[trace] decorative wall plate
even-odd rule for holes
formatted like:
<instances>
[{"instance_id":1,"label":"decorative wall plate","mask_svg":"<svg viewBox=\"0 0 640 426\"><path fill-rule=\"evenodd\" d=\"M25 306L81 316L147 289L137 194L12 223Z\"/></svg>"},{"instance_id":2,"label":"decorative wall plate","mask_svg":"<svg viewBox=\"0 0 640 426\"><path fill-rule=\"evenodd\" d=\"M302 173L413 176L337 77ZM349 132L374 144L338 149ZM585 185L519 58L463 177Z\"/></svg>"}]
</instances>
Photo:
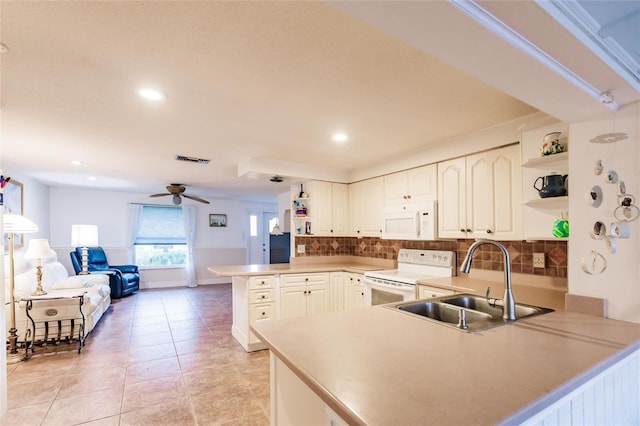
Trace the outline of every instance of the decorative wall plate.
<instances>
[{"instance_id":1,"label":"decorative wall plate","mask_svg":"<svg viewBox=\"0 0 640 426\"><path fill-rule=\"evenodd\" d=\"M596 275L602 273L606 269L607 265L606 259L597 251L592 250L583 256L581 260L581 267L584 272L591 275Z\"/></svg>"}]
</instances>

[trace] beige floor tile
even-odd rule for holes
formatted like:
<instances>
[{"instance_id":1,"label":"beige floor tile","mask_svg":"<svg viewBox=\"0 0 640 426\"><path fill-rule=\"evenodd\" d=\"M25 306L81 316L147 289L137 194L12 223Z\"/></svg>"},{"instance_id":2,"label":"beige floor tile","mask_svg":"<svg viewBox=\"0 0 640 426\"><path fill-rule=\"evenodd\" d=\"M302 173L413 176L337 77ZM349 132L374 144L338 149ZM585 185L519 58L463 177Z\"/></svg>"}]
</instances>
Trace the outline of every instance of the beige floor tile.
<instances>
[{"instance_id":1,"label":"beige floor tile","mask_svg":"<svg viewBox=\"0 0 640 426\"><path fill-rule=\"evenodd\" d=\"M79 373L67 375L59 392L56 398L63 398L80 395L100 390L114 388L122 388L124 383L126 368L122 367L113 367L109 368L85 368Z\"/></svg>"},{"instance_id":2,"label":"beige floor tile","mask_svg":"<svg viewBox=\"0 0 640 426\"><path fill-rule=\"evenodd\" d=\"M173 342L163 344L150 346L134 347L132 346L129 351L129 355L128 360L131 364L146 361L168 358L172 358L177 356L176 350Z\"/></svg>"},{"instance_id":3,"label":"beige floor tile","mask_svg":"<svg viewBox=\"0 0 640 426\"><path fill-rule=\"evenodd\" d=\"M122 367L126 367L129 359L129 350L124 350L115 352L103 353L101 350L87 349L82 352L74 368L83 371L89 368L101 368Z\"/></svg>"},{"instance_id":4,"label":"beige floor tile","mask_svg":"<svg viewBox=\"0 0 640 426\"><path fill-rule=\"evenodd\" d=\"M18 382L14 380L8 381L7 390L8 409L18 408L33 404L53 401L56 397L63 383L63 375L58 378L42 380L22 381Z\"/></svg>"},{"instance_id":5,"label":"beige floor tile","mask_svg":"<svg viewBox=\"0 0 640 426\"><path fill-rule=\"evenodd\" d=\"M231 367L231 363L226 355L216 347L211 347L213 348L201 349L197 352L178 356L182 373L194 372L192 371L202 369L224 365Z\"/></svg>"},{"instance_id":6,"label":"beige floor tile","mask_svg":"<svg viewBox=\"0 0 640 426\"><path fill-rule=\"evenodd\" d=\"M217 340L213 336L208 335L204 336L201 336L196 339L181 340L182 337L174 338L176 352L179 356L192 354L204 351L219 350L221 347Z\"/></svg>"},{"instance_id":7,"label":"beige floor tile","mask_svg":"<svg viewBox=\"0 0 640 426\"><path fill-rule=\"evenodd\" d=\"M83 423L82 422L82 426L119 426L121 416L119 415L115 415Z\"/></svg>"},{"instance_id":8,"label":"beige floor tile","mask_svg":"<svg viewBox=\"0 0 640 426\"><path fill-rule=\"evenodd\" d=\"M52 425L59 426L76 424L118 415L120 413L123 388L111 388L73 397L58 399L54 401L42 424L43 426Z\"/></svg>"},{"instance_id":9,"label":"beige floor tile","mask_svg":"<svg viewBox=\"0 0 640 426\"><path fill-rule=\"evenodd\" d=\"M170 332L171 328L170 329L169 323L163 322L164 323L150 325L138 326L133 326L131 329L131 337L134 338L137 336L155 333Z\"/></svg>"},{"instance_id":10,"label":"beige floor tile","mask_svg":"<svg viewBox=\"0 0 640 426\"><path fill-rule=\"evenodd\" d=\"M0 424L4 426L39 426L47 413L52 403L52 401L41 403L10 409L5 413L5 416L0 419Z\"/></svg>"},{"instance_id":11,"label":"beige floor tile","mask_svg":"<svg viewBox=\"0 0 640 426\"><path fill-rule=\"evenodd\" d=\"M175 376L181 374L180 365L177 358L167 358L157 360L147 361L136 363L129 366L126 373L125 385L129 385L135 383L149 380L167 376Z\"/></svg>"},{"instance_id":12,"label":"beige floor tile","mask_svg":"<svg viewBox=\"0 0 640 426\"><path fill-rule=\"evenodd\" d=\"M238 374L236 370L230 366L222 365L203 369L199 369L194 372L182 375L186 384L189 395L196 395L204 393L218 391L222 389L226 392L246 391L251 383L250 381Z\"/></svg>"},{"instance_id":13,"label":"beige floor tile","mask_svg":"<svg viewBox=\"0 0 640 426\"><path fill-rule=\"evenodd\" d=\"M125 413L121 415L120 426L174 426L188 426L197 424L188 402L182 401L172 401L167 403L153 405L143 408Z\"/></svg>"},{"instance_id":14,"label":"beige floor tile","mask_svg":"<svg viewBox=\"0 0 640 426\"><path fill-rule=\"evenodd\" d=\"M179 374L126 385L125 387L122 408L122 413L124 413L157 404L166 404L175 401L179 401L184 404L188 404L187 391L182 376Z\"/></svg>"},{"instance_id":15,"label":"beige floor tile","mask_svg":"<svg viewBox=\"0 0 640 426\"><path fill-rule=\"evenodd\" d=\"M132 338L130 343L130 347L135 348L145 347L158 345L170 343L173 343L172 334L169 332L162 332L158 333L143 334L136 336Z\"/></svg>"},{"instance_id":16,"label":"beige floor tile","mask_svg":"<svg viewBox=\"0 0 640 426\"><path fill-rule=\"evenodd\" d=\"M197 395L191 397L191 402L198 424L206 425L211 424L219 424L248 418L265 412L258 401L253 398L251 393L248 389L241 392L225 392L222 388L221 390Z\"/></svg>"}]
</instances>

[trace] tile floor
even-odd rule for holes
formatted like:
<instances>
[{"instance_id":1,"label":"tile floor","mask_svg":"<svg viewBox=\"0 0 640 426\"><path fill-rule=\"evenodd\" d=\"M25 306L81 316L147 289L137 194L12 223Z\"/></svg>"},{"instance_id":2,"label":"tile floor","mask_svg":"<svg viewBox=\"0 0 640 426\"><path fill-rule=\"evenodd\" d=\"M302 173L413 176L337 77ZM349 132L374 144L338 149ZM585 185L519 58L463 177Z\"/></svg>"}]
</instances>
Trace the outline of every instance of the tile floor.
<instances>
[{"instance_id":1,"label":"tile floor","mask_svg":"<svg viewBox=\"0 0 640 426\"><path fill-rule=\"evenodd\" d=\"M247 354L231 335L231 285L212 285L192 288L145 290L131 296L115 300L90 335L80 356L76 346L63 343L58 346L37 347L33 358L28 361L8 366L8 412L3 425L187 425L260 425L269 423L269 357L268 350Z\"/></svg>"}]
</instances>

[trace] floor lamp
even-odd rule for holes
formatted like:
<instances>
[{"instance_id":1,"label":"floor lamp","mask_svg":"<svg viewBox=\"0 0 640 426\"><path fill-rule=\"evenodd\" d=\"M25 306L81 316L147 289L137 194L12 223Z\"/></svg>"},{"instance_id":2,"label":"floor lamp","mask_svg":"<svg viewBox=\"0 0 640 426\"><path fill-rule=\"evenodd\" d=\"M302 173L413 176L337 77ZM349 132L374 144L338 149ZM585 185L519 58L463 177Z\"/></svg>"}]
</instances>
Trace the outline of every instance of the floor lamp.
<instances>
[{"instance_id":1,"label":"floor lamp","mask_svg":"<svg viewBox=\"0 0 640 426\"><path fill-rule=\"evenodd\" d=\"M14 298L15 284L14 257L14 240L16 234L32 233L38 231L38 227L30 220L23 216L11 213L7 213L3 215L3 225L4 233L8 234L9 255L10 297L9 295L11 326L9 333L9 344L7 358L7 363L11 364L21 361L23 358L18 355L17 339L15 296Z\"/></svg>"},{"instance_id":2,"label":"floor lamp","mask_svg":"<svg viewBox=\"0 0 640 426\"><path fill-rule=\"evenodd\" d=\"M98 229L97 225L75 224L72 227L71 245L75 247L81 247L81 270L78 275L84 275L89 274L88 267L88 247L94 247L98 245Z\"/></svg>"}]
</instances>

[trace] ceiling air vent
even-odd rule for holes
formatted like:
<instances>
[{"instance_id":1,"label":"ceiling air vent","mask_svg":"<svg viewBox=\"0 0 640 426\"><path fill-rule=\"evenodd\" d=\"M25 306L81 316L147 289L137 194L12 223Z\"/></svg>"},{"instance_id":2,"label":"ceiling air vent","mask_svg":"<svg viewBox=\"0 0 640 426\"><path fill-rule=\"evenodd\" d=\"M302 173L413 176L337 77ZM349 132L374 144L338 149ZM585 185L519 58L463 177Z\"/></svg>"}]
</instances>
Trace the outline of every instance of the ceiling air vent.
<instances>
[{"instance_id":1,"label":"ceiling air vent","mask_svg":"<svg viewBox=\"0 0 640 426\"><path fill-rule=\"evenodd\" d=\"M204 159L179 155L175 155L175 160L195 163L202 164L207 164L211 161L208 159Z\"/></svg>"}]
</instances>

